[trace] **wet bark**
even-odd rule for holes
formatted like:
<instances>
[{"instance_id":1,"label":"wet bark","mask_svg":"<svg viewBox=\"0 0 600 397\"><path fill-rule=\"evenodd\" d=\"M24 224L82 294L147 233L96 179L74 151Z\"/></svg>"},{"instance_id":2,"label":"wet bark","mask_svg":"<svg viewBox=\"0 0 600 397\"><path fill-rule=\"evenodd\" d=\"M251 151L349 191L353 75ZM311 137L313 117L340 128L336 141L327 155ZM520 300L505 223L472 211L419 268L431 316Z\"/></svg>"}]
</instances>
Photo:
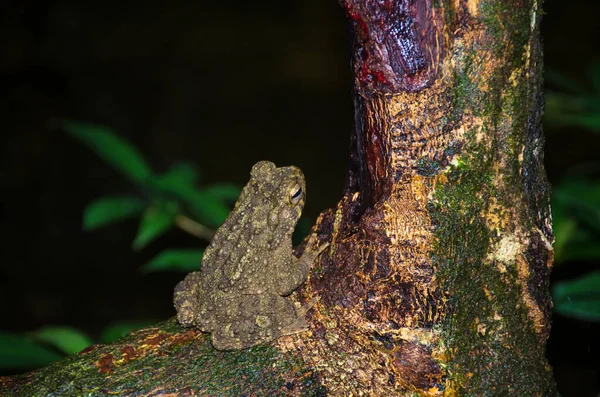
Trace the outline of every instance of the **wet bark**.
<instances>
[{"instance_id":1,"label":"wet bark","mask_svg":"<svg viewBox=\"0 0 600 397\"><path fill-rule=\"evenodd\" d=\"M543 139L540 122L543 105L541 86L542 57L539 33L540 5L537 0L489 1L341 0L354 34L353 53L355 122L346 191L336 208L323 212L315 226L320 241L330 244L314 265L308 280L293 296L302 303L321 297L309 314L310 331L278 339L274 344L237 352L216 352L202 333L180 328L173 320L136 333L112 345L95 347L44 369L18 378L0 378L0 393L19 392L31 395L96 393L198 395L272 395L481 396L486 395L557 396L551 370L544 356L551 306L547 283L553 256L549 204L549 188L543 167Z\"/></svg>"}]
</instances>

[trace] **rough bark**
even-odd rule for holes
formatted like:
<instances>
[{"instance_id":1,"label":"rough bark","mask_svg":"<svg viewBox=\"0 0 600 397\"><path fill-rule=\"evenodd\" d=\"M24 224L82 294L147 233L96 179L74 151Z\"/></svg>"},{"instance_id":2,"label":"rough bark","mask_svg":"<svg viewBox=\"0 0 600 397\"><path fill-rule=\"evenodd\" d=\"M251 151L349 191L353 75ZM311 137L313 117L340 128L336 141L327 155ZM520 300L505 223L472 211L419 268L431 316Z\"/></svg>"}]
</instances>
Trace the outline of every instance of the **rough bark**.
<instances>
[{"instance_id":1,"label":"rough bark","mask_svg":"<svg viewBox=\"0 0 600 397\"><path fill-rule=\"evenodd\" d=\"M354 32L353 63L355 82L355 130L351 140L350 166L345 192L337 207L322 214L315 227L320 240L331 244L313 268L308 281L293 295L303 303L321 297L309 315L310 331L278 339L274 344L228 354L212 350L205 334L180 328L172 321L133 334L112 345L95 347L44 369L20 377L0 378L0 391L37 395L127 394L132 395L296 395L557 396L550 368L544 356L551 306L548 285L553 240L549 210L549 189L543 166L543 140L540 121L543 104L541 89L540 5L537 0L454 1L394 0L341 0Z\"/></svg>"}]
</instances>

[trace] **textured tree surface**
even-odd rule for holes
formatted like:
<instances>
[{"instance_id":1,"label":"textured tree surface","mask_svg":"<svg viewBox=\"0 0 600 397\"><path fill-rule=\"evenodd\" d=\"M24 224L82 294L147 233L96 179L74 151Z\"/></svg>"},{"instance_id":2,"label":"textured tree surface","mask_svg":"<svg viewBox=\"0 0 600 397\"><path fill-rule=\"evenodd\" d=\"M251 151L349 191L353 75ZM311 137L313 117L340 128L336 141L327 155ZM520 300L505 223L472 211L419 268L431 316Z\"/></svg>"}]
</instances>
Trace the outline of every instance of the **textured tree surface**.
<instances>
[{"instance_id":1,"label":"textured tree surface","mask_svg":"<svg viewBox=\"0 0 600 397\"><path fill-rule=\"evenodd\" d=\"M543 166L540 23L540 4L535 0L437 0L341 0L354 32L353 61L355 84L355 131L351 138L351 158L345 193L336 208L322 213L315 227L320 241L331 244L315 264L307 282L292 296L303 303L321 297L309 314L309 332L281 338L270 345L237 352L220 352L213 350L205 334L180 327L172 320L135 333L113 344L94 347L48 367L20 377L0 378L1 395L129 395L260 396L264 395L485 396L551 396L558 395L544 353L549 330L550 300L547 283L553 256L548 187Z\"/></svg>"}]
</instances>

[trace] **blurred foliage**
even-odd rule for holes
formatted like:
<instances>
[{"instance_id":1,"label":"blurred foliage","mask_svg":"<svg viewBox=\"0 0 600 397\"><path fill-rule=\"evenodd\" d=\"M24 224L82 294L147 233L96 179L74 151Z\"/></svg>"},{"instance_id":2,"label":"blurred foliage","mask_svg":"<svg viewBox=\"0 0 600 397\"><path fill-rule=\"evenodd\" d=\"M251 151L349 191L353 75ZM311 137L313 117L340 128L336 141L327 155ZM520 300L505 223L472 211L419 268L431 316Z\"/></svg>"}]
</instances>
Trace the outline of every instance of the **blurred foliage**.
<instances>
[{"instance_id":1,"label":"blurred foliage","mask_svg":"<svg viewBox=\"0 0 600 397\"><path fill-rule=\"evenodd\" d=\"M170 270L174 269L186 272L194 271L198 270L198 265L200 262L203 254L203 250L193 249L170 249L164 251L155 257L141 268L143 272L149 272L161 270Z\"/></svg>"},{"instance_id":2,"label":"blurred foliage","mask_svg":"<svg viewBox=\"0 0 600 397\"><path fill-rule=\"evenodd\" d=\"M0 369L21 370L26 370L38 367L44 366L63 357L58 351L50 346L46 346L35 341L31 338L19 334L0 331Z\"/></svg>"},{"instance_id":3,"label":"blurred foliage","mask_svg":"<svg viewBox=\"0 0 600 397\"><path fill-rule=\"evenodd\" d=\"M600 260L600 183L584 179L565 180L553 187L552 202L552 211L555 236L555 264L559 265L566 262L588 260L595 261Z\"/></svg>"},{"instance_id":4,"label":"blurred foliage","mask_svg":"<svg viewBox=\"0 0 600 397\"><path fill-rule=\"evenodd\" d=\"M62 326L45 326L35 331L28 333L29 339L40 344L46 344L54 347L64 354L73 354L89 346L93 343L91 338L75 328Z\"/></svg>"},{"instance_id":5,"label":"blurred foliage","mask_svg":"<svg viewBox=\"0 0 600 397\"><path fill-rule=\"evenodd\" d=\"M600 133L600 61L596 61L589 69L589 78L590 82L585 87L562 74L551 69L546 70L546 79L551 88L546 91L545 122L550 128L579 127L595 133Z\"/></svg>"},{"instance_id":6,"label":"blurred foliage","mask_svg":"<svg viewBox=\"0 0 600 397\"><path fill-rule=\"evenodd\" d=\"M600 321L600 271L595 271L574 280L565 281L556 283L553 289L554 309L557 313L587 321Z\"/></svg>"},{"instance_id":7,"label":"blurred foliage","mask_svg":"<svg viewBox=\"0 0 600 397\"><path fill-rule=\"evenodd\" d=\"M155 173L137 148L108 128L79 122L67 121L62 126L66 132L91 149L107 163L120 172L134 184L139 191L139 195L104 196L92 201L84 211L83 224L85 230L92 230L110 225L131 217L139 217L140 221L137 233L132 242L133 249L140 250L173 228L178 227L208 241L215 229L225 220L230 208L241 192L241 187L229 184L215 184L201 187L197 185L199 178L198 170L193 164L185 162L174 163L165 173ZM188 250L168 250L159 254L141 269L145 272L164 270L188 271L199 269L202 249Z\"/></svg>"},{"instance_id":8,"label":"blurred foliage","mask_svg":"<svg viewBox=\"0 0 600 397\"><path fill-rule=\"evenodd\" d=\"M89 204L84 214L83 221L84 230L92 230L132 217L140 216L144 211L146 205L143 199L132 196L120 196L110 197L106 196L95 200Z\"/></svg>"},{"instance_id":9,"label":"blurred foliage","mask_svg":"<svg viewBox=\"0 0 600 397\"><path fill-rule=\"evenodd\" d=\"M552 201L552 213L555 238L554 250L556 267L569 262L575 264L582 261L600 263L600 182L588 173L589 169L580 167L573 169L558 183L553 186ZM600 133L600 62L596 62L589 69L589 83L585 87L558 72L550 70L546 70L546 79L551 88L546 93L545 124L550 131L568 131L573 127L596 133ZM555 311L563 315L587 321L600 321L600 272L590 272L577 279L558 282L552 289Z\"/></svg>"}]
</instances>

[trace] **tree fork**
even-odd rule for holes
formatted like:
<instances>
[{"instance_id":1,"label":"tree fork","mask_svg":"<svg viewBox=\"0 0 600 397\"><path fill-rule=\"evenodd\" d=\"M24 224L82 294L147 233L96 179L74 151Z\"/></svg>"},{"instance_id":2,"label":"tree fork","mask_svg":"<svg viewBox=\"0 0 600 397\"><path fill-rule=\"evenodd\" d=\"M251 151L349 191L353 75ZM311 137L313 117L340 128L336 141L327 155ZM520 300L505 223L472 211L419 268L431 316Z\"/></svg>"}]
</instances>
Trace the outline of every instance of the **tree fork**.
<instances>
[{"instance_id":1,"label":"tree fork","mask_svg":"<svg viewBox=\"0 0 600 397\"><path fill-rule=\"evenodd\" d=\"M172 320L134 333L111 345L95 346L48 367L22 376L0 378L0 393L80 395L87 393L134 395L272 395L481 396L486 395L557 396L552 374L544 355L551 308L547 281L553 258L548 185L543 167L542 107L542 56L539 33L541 10L538 0L489 1L467 0L341 0L353 30L355 130L351 139L350 165L344 195L335 209L323 212L315 225L319 240L331 244L314 265L308 281L293 295L303 303L321 297L308 316L309 332L277 339L273 344L235 352L214 351L205 333L181 328Z\"/></svg>"}]
</instances>

